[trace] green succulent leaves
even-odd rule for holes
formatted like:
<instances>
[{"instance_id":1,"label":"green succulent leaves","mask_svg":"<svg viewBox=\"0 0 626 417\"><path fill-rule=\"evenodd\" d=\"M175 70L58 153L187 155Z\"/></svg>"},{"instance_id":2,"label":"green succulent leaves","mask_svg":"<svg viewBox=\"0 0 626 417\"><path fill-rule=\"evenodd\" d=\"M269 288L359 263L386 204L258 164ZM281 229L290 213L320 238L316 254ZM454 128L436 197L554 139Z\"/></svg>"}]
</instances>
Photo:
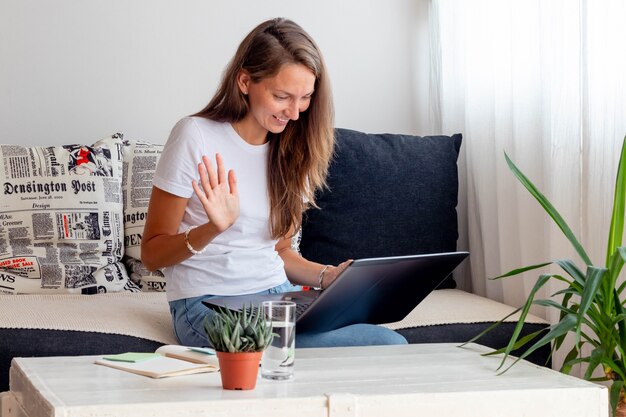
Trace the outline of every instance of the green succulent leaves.
<instances>
[{"instance_id":1,"label":"green succulent leaves","mask_svg":"<svg viewBox=\"0 0 626 417\"><path fill-rule=\"evenodd\" d=\"M214 349L218 351L235 353L236 352L255 352L262 351L271 343L273 336L271 323L266 320L261 309L255 308L251 305L249 308L245 306L238 312L220 308L214 313L210 319L208 315L204 324L207 336Z\"/></svg>"}]
</instances>

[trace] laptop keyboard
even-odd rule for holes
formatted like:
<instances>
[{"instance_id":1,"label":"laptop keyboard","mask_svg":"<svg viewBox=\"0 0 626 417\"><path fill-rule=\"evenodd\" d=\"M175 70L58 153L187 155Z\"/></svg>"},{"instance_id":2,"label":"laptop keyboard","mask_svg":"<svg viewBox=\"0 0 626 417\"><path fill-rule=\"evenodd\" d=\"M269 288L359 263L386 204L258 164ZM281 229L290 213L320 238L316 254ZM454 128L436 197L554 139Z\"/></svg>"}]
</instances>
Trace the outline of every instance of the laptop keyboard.
<instances>
[{"instance_id":1,"label":"laptop keyboard","mask_svg":"<svg viewBox=\"0 0 626 417\"><path fill-rule=\"evenodd\" d=\"M296 319L300 317L300 316L304 311L308 309L311 303L310 302L306 303L303 303L301 302L296 304Z\"/></svg>"},{"instance_id":2,"label":"laptop keyboard","mask_svg":"<svg viewBox=\"0 0 626 417\"><path fill-rule=\"evenodd\" d=\"M299 318L302 313L308 309L313 300L312 300L308 302L306 302L300 301L296 303L296 319ZM260 307L254 307L253 305L252 310L256 315L256 313L259 308Z\"/></svg>"}]
</instances>

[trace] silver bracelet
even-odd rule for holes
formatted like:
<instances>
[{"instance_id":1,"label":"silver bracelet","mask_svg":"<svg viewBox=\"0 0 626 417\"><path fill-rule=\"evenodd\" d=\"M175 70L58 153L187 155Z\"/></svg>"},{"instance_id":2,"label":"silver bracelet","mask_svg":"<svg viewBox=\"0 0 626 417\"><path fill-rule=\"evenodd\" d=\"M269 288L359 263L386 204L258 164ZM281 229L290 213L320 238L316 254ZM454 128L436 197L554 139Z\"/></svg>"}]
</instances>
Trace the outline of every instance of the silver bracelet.
<instances>
[{"instance_id":1,"label":"silver bracelet","mask_svg":"<svg viewBox=\"0 0 626 417\"><path fill-rule=\"evenodd\" d=\"M321 271L318 276L318 288L323 290L322 283L324 277L324 274L326 271L330 266L331 265L325 265Z\"/></svg>"},{"instance_id":2,"label":"silver bracelet","mask_svg":"<svg viewBox=\"0 0 626 417\"><path fill-rule=\"evenodd\" d=\"M193 255L202 254L206 248L206 247L200 250L197 250L192 247L189 241L189 235L190 231L196 228L198 226L189 226L186 230L184 234L184 240L186 245L189 252L193 254Z\"/></svg>"}]
</instances>

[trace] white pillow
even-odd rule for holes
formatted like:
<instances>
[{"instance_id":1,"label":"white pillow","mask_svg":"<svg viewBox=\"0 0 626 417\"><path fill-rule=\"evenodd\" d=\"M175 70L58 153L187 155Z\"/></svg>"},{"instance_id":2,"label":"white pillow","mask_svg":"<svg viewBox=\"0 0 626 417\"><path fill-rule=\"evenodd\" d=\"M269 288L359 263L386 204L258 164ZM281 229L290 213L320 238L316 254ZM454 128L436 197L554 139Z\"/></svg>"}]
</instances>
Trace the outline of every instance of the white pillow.
<instances>
[{"instance_id":1,"label":"white pillow","mask_svg":"<svg viewBox=\"0 0 626 417\"><path fill-rule=\"evenodd\" d=\"M124 203L124 238L125 256L123 260L129 272L131 281L138 285L142 291L165 291L165 279L163 273L159 270L152 272L148 271L141 261L141 241L145 224L152 187L152 181L157 164L163 149L163 145L157 145L145 142L125 140L123 149L124 169L122 188Z\"/></svg>"},{"instance_id":2,"label":"white pillow","mask_svg":"<svg viewBox=\"0 0 626 417\"><path fill-rule=\"evenodd\" d=\"M13 294L44 293L84 293L115 292L123 290L129 282L127 273L120 261L123 255L123 217L121 186L122 174L122 134L116 134L93 145L70 145L43 147L25 147L17 145L0 145L0 182L2 186L0 205L0 292Z\"/></svg>"}]
</instances>

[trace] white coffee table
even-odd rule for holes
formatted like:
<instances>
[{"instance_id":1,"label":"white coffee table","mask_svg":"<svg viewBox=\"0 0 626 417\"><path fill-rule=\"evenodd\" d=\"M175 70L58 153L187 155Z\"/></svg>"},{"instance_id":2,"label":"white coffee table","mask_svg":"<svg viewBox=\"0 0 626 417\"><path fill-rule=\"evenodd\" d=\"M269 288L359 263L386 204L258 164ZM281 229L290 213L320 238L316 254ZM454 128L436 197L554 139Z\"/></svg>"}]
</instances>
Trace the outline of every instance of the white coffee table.
<instances>
[{"instance_id":1,"label":"white coffee table","mask_svg":"<svg viewBox=\"0 0 626 417\"><path fill-rule=\"evenodd\" d=\"M178 416L333 416L337 417L360 416L478 416L482 417L553 416L608 416L608 395L605 387L524 362L519 363L502 377L495 374L498 358L479 356L490 349L475 344L461 349L452 344L415 344L406 346L315 349L297 349L296 354L296 379L287 383L259 380L255 391L227 391L222 389L219 374L202 374L156 380L93 364L94 357L14 358L11 369L11 390L4 394L2 403L3 417L86 416L139 416L166 417Z\"/></svg>"}]
</instances>

